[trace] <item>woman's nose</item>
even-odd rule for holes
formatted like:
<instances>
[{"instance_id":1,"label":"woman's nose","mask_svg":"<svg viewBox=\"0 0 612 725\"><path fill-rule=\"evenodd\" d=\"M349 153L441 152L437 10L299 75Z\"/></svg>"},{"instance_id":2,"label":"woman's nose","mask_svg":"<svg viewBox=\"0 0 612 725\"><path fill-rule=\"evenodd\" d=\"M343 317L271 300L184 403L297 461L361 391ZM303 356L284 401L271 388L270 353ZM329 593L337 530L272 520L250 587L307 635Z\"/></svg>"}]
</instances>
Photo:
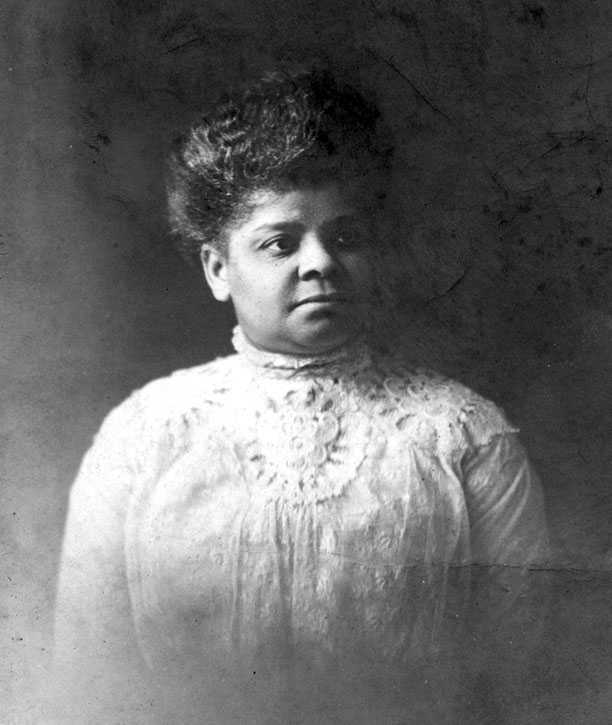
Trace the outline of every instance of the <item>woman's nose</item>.
<instances>
[{"instance_id":1,"label":"woman's nose","mask_svg":"<svg viewBox=\"0 0 612 725\"><path fill-rule=\"evenodd\" d=\"M335 259L319 235L315 233L304 235L300 245L299 256L299 274L302 279L312 276L319 276L324 277L328 276L335 270L337 263Z\"/></svg>"}]
</instances>

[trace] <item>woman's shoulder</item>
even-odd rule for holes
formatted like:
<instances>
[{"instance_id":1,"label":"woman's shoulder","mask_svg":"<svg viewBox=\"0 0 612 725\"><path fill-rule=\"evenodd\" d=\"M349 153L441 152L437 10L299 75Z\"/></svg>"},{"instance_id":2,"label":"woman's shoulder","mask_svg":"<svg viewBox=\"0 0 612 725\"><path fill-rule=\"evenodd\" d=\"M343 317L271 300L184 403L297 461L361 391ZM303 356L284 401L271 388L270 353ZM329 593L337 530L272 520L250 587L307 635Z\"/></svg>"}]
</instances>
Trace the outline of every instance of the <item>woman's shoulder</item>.
<instances>
[{"instance_id":1,"label":"woman's shoulder","mask_svg":"<svg viewBox=\"0 0 612 725\"><path fill-rule=\"evenodd\" d=\"M205 400L214 398L215 393L223 391L235 373L237 354L223 357L219 357L208 362L191 367L176 370L166 376L151 381L132 393L145 403L154 404L160 399L167 403L168 396L173 395L180 401L187 397L193 399L194 395L199 399Z\"/></svg>"},{"instance_id":2,"label":"woman's shoulder","mask_svg":"<svg viewBox=\"0 0 612 725\"><path fill-rule=\"evenodd\" d=\"M502 407L458 380L421 365L412 366L395 357L389 357L381 362L384 384L388 392L404 405L414 405L422 414L439 421L442 425L460 428L467 437L470 444L477 446L487 444L494 436L507 433L517 433L519 429L510 422Z\"/></svg>"},{"instance_id":3,"label":"woman's shoulder","mask_svg":"<svg viewBox=\"0 0 612 725\"><path fill-rule=\"evenodd\" d=\"M231 388L232 381L236 373L235 355L218 358L203 364L174 371L168 375L153 380L135 390L109 413L103 426L126 426L133 428L154 427L158 424L221 405L224 397Z\"/></svg>"}]
</instances>

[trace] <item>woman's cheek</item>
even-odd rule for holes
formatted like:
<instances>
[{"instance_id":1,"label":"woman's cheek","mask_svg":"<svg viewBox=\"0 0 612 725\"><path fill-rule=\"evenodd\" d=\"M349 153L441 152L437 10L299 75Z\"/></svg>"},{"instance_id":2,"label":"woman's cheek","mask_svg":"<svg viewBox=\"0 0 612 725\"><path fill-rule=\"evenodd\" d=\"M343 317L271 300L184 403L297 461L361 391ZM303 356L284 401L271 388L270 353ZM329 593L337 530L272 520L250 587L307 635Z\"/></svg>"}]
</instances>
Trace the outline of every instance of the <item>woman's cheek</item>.
<instances>
[{"instance_id":1,"label":"woman's cheek","mask_svg":"<svg viewBox=\"0 0 612 725\"><path fill-rule=\"evenodd\" d=\"M352 276L354 281L358 282L361 286L369 289L372 286L374 274L373 261L368 258L359 257L359 258L353 261L352 270Z\"/></svg>"}]
</instances>

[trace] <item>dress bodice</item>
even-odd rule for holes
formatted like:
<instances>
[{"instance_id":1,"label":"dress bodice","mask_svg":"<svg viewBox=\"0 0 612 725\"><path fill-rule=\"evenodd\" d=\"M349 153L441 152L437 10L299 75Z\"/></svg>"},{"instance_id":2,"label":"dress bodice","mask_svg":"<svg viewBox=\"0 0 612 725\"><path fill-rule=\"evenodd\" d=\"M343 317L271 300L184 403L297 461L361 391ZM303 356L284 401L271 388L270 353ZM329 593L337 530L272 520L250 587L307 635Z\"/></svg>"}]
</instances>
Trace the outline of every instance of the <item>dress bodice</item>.
<instances>
[{"instance_id":1,"label":"dress bodice","mask_svg":"<svg viewBox=\"0 0 612 725\"><path fill-rule=\"evenodd\" d=\"M318 649L336 656L363 650L371 656L395 660L422 655L438 644L437 632L449 607L460 608L467 577L448 577L470 560L470 529L462 467L471 446L485 444L490 438L513 430L495 407L456 384L424 371L407 370L388 360L376 360L360 345L338 357L308 361L258 353L238 339L239 354L152 384L140 394L139 405L147 407L148 437L155 437L156 463L129 501L125 544L135 617L143 653L153 662L168 649L182 651L214 640L221 651L239 648L246 660L277 648Z\"/></svg>"},{"instance_id":2,"label":"dress bodice","mask_svg":"<svg viewBox=\"0 0 612 725\"><path fill-rule=\"evenodd\" d=\"M113 589L127 592L119 613L119 599L107 602L105 613L127 624L120 641L131 635L151 671L193 672L207 666L249 682L250 672L269 672L263 692L270 694L275 676L319 683L337 681L342 671L348 683L365 681L356 671L404 673L432 663L454 641L452 632L462 622L470 587L470 563L521 565L538 557L545 539L540 489L512 427L497 407L462 385L423 369L411 368L360 343L317 358L291 358L257 351L237 332L235 339L237 354L157 380L138 391L109 415L84 461L71 495L71 508L65 544L60 603L78 599L84 617L102 626L101 606ZM100 570L106 573L98 588L90 585ZM285 679L276 692L288 692ZM69 561L79 561L75 575Z\"/></svg>"}]
</instances>

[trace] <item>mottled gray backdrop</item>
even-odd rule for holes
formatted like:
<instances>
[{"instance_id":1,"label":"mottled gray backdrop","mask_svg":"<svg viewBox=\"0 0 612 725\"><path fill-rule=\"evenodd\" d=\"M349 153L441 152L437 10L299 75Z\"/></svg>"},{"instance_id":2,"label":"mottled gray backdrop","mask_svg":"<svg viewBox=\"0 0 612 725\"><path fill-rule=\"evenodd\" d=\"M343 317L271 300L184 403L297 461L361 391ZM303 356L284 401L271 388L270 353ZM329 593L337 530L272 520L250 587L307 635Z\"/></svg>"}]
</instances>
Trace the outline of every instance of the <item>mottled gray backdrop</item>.
<instances>
[{"instance_id":1,"label":"mottled gray backdrop","mask_svg":"<svg viewBox=\"0 0 612 725\"><path fill-rule=\"evenodd\" d=\"M228 0L153 2L142 0L15 0L0 7L2 157L0 245L2 500L1 630L4 668L0 677L0 703L8 703L7 723L36 722L36 690L47 663L54 582L69 487L80 458L104 414L134 388L154 377L229 352L230 311L213 304L196 270L186 267L171 249L165 229L162 170L169 139L202 104L229 84L279 64L322 60L374 90L397 139L396 198L400 208L395 234L407 250L401 309L406 353L426 358L500 403L519 426L544 482L553 537L553 599L546 632L547 653L534 673L540 693L531 722L611 722L612 626L612 374L612 144L612 4L604 0Z\"/></svg>"}]
</instances>

